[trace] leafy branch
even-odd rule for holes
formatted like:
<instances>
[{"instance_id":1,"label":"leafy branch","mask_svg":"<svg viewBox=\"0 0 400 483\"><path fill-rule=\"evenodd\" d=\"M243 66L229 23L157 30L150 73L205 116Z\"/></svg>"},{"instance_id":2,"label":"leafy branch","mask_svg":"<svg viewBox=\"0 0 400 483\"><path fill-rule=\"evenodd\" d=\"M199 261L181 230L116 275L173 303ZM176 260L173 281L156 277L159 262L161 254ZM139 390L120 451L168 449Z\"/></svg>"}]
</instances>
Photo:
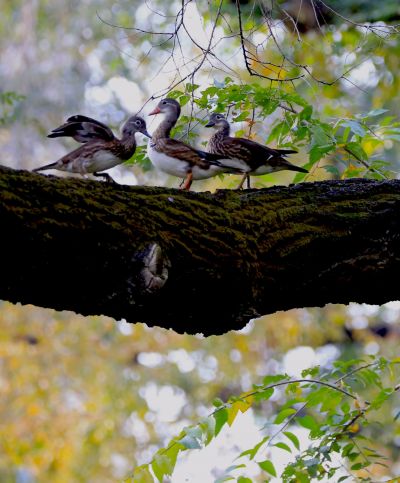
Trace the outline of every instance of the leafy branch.
<instances>
[{"instance_id":1,"label":"leafy branch","mask_svg":"<svg viewBox=\"0 0 400 483\"><path fill-rule=\"evenodd\" d=\"M308 159L305 166L310 172L309 176L298 173L293 181L298 182L304 179L313 179L317 170L324 170L326 175L339 179L354 177L365 177L377 179L385 179L393 176L389 168L390 163L382 159L386 144L400 141L400 123L390 116L386 109L376 109L357 115L353 118L343 117L324 119L314 106L296 92L271 87L266 88L258 84L237 84L228 76L223 83L213 85L201 90L197 84L187 83L183 91L178 90L172 91L169 95L179 101L182 106L190 105L189 112L182 115L175 129L174 136L196 142L198 127L206 124L209 112L214 111L229 113L229 117L236 135L251 138L266 144L299 149L308 153ZM139 148L134 160L143 165L147 162L145 150ZM277 112L280 108L283 112L283 117L277 117ZM267 133L263 127L267 124L271 126ZM268 179L268 175L258 179ZM197 107L195 115L193 105Z\"/></svg>"},{"instance_id":2,"label":"leafy branch","mask_svg":"<svg viewBox=\"0 0 400 483\"><path fill-rule=\"evenodd\" d=\"M360 435L360 420L365 428L374 421L367 419L368 414L379 409L400 388L400 384L384 387L383 383L385 371L391 374L400 359L390 360L379 358L366 363L360 360L334 362L335 369L329 374L324 374L316 367L303 371L302 378L292 379L285 374L266 376L261 385L255 385L254 389L238 396L231 396L226 403L217 398L214 402L216 409L197 424L187 427L164 448L160 449L148 464L141 465L125 480L134 483L152 482L157 480L161 482L174 471L179 453L189 450L203 448L211 443L219 434L225 425L231 426L238 415L269 401L278 388L286 386L287 399L271 423L281 427L274 435L266 435L253 447L242 452L237 458L254 460L260 452L266 453L271 446L292 454L290 444L299 452L301 446L299 438L295 433L295 428L301 426L309 430L309 438L316 442L297 455L294 461L288 463L281 476L283 482L303 481L308 482L325 475L341 481L354 476L354 472L365 470L376 462L382 464L383 457L375 449L361 447L356 440L368 441L368 437ZM362 381L380 390L366 401L354 390ZM259 468L267 474L278 476L273 463L269 458L257 461ZM332 458L335 453L352 464L343 476L344 463L338 465L332 464ZM231 467L227 473L219 482L235 479L229 472L246 468L245 462ZM319 414L312 415L310 408L305 414L306 406L319 408ZM286 437L272 446L272 441L280 434ZM237 482L252 481L244 476L239 476ZM354 401L352 409L347 399ZM336 378L333 382L329 382L330 378ZM363 481L373 481L365 477ZM291 430L286 430L290 424Z\"/></svg>"}]
</instances>

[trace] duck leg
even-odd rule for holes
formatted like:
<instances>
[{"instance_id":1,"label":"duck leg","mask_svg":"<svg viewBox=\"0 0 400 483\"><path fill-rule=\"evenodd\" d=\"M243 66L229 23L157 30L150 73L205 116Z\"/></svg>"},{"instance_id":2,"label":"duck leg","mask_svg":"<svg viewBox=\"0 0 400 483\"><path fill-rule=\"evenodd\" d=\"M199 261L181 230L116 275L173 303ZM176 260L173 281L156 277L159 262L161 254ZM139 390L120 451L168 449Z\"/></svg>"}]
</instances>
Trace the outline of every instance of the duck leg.
<instances>
[{"instance_id":1,"label":"duck leg","mask_svg":"<svg viewBox=\"0 0 400 483\"><path fill-rule=\"evenodd\" d=\"M185 190L190 190L191 185L193 180L193 173L191 172L189 172L186 177L180 189Z\"/></svg>"},{"instance_id":2,"label":"duck leg","mask_svg":"<svg viewBox=\"0 0 400 483\"><path fill-rule=\"evenodd\" d=\"M248 174L246 173L245 173L241 180L241 181L238 186L237 189L242 189L243 187L243 185L246 179L248 180L248 188L249 186L250 178Z\"/></svg>"},{"instance_id":3,"label":"duck leg","mask_svg":"<svg viewBox=\"0 0 400 483\"><path fill-rule=\"evenodd\" d=\"M114 179L107 173L101 173L93 172L93 175L97 177L101 177L104 178L105 181L109 183L116 183Z\"/></svg>"}]
</instances>

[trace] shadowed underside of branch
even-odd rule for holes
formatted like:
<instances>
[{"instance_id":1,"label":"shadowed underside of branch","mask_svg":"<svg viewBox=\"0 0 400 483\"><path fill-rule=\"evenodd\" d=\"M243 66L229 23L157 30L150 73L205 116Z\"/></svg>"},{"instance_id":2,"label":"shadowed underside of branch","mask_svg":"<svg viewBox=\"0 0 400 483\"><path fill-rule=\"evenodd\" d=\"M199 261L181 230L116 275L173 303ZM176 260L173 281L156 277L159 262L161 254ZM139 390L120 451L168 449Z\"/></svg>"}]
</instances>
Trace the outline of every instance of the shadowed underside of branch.
<instances>
[{"instance_id":1,"label":"shadowed underside of branch","mask_svg":"<svg viewBox=\"0 0 400 483\"><path fill-rule=\"evenodd\" d=\"M0 299L74 311L85 315L102 314L132 322L143 322L190 333L217 334L242 327L251 318L280 310L354 301L379 304L400 298L399 284L394 282L400 272L400 181L379 182L360 179L306 183L295 186L243 191L221 190L214 194L187 192L164 188L109 185L98 181L58 178L0 167L1 272Z\"/></svg>"}]
</instances>

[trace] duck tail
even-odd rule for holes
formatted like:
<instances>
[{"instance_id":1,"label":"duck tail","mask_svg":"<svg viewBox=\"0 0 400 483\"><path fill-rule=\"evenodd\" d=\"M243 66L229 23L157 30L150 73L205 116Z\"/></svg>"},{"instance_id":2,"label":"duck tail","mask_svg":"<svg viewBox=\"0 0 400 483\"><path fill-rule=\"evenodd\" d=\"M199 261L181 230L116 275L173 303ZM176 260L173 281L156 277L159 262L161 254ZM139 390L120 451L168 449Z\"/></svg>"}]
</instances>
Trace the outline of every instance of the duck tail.
<instances>
[{"instance_id":1,"label":"duck tail","mask_svg":"<svg viewBox=\"0 0 400 483\"><path fill-rule=\"evenodd\" d=\"M55 169L57 165L57 162L54 162L47 165L39 167L34 169L33 172L37 172L46 170L51 169Z\"/></svg>"}]
</instances>

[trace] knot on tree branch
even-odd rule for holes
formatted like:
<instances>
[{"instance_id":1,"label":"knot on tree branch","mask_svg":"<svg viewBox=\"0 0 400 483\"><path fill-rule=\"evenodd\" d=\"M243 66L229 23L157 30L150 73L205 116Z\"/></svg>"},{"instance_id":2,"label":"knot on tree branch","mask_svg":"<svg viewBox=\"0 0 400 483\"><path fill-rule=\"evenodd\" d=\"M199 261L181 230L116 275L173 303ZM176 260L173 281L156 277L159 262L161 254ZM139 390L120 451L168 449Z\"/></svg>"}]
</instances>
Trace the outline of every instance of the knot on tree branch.
<instances>
[{"instance_id":1,"label":"knot on tree branch","mask_svg":"<svg viewBox=\"0 0 400 483\"><path fill-rule=\"evenodd\" d=\"M163 253L161 248L157 243L153 243L147 247L143 257L143 267L140 272L143 281L144 289L149 293L153 293L161 289L165 284L168 278L168 269L170 268L171 264L167 257Z\"/></svg>"}]
</instances>

